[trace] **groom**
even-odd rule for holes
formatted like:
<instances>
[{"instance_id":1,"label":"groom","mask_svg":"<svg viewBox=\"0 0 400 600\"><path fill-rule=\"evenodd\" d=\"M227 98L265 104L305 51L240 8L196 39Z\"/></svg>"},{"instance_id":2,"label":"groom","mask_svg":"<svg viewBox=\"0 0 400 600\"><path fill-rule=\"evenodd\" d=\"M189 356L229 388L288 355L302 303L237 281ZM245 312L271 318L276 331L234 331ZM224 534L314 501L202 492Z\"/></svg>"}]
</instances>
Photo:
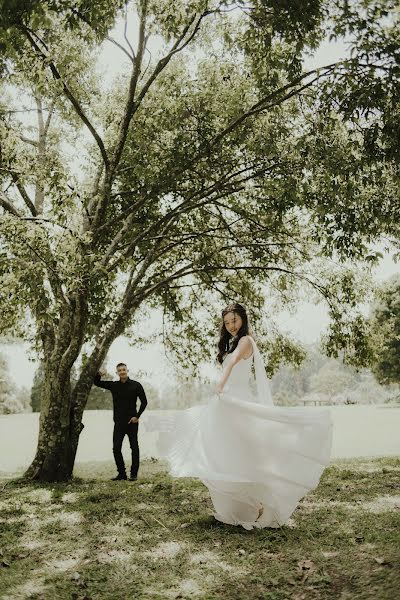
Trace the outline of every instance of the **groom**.
<instances>
[{"instance_id":1,"label":"groom","mask_svg":"<svg viewBox=\"0 0 400 600\"><path fill-rule=\"evenodd\" d=\"M132 453L131 475L130 480L136 481L139 468L139 449L137 436L138 432L139 419L147 405L147 398L142 386L139 382L129 379L127 365L123 363L119 363L115 369L119 377L119 381L101 381L101 377L105 374L99 370L94 379L94 384L98 387L110 390L112 394L113 402L114 431L113 436L113 451L114 457L118 471L118 475L111 480L115 481L122 480L127 480L124 461L121 450L124 437L128 435L130 445ZM138 397L140 401L140 407L137 412L137 401Z\"/></svg>"}]
</instances>

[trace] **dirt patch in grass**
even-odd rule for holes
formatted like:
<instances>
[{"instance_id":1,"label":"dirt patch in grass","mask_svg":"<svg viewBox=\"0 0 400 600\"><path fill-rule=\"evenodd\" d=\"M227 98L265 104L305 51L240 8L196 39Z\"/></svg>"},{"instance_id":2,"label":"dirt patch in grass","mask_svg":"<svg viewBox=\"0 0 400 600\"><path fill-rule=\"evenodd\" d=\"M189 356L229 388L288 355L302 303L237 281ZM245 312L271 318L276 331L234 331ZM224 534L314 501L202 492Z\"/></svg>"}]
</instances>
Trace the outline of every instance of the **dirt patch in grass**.
<instances>
[{"instance_id":1,"label":"dirt patch in grass","mask_svg":"<svg viewBox=\"0 0 400 600\"><path fill-rule=\"evenodd\" d=\"M341 461L327 469L318 488L299 505L287 526L275 530L269 529L248 531L216 522L212 516L212 508L206 488L199 481L188 479L174 480L166 473L163 464L145 460L137 483L107 481L113 473L113 465L80 466L79 477L67 484L37 485L19 481L10 481L0 494L1 516L0 569L1 599L74 600L164 600L169 598L215 600L355 600L394 600L399 588L400 462L393 458L370 461Z\"/></svg>"}]
</instances>

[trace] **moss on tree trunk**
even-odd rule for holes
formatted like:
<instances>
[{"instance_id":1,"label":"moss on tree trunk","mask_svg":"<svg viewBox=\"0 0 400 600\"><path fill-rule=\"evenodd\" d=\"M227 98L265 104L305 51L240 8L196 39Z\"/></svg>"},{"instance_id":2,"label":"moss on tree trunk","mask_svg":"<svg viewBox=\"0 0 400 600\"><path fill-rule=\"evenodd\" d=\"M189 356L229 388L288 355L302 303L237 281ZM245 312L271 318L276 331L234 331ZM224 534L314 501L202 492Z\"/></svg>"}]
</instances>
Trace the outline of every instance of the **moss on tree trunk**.
<instances>
[{"instance_id":1,"label":"moss on tree trunk","mask_svg":"<svg viewBox=\"0 0 400 600\"><path fill-rule=\"evenodd\" d=\"M66 481L71 478L73 470L80 433L84 427L81 422L82 410L78 419L72 403L72 399L70 383L70 373L64 374L62 381L57 372L48 373L50 369L46 369L45 383L42 396L38 443L35 458L25 474L27 478L43 481Z\"/></svg>"}]
</instances>

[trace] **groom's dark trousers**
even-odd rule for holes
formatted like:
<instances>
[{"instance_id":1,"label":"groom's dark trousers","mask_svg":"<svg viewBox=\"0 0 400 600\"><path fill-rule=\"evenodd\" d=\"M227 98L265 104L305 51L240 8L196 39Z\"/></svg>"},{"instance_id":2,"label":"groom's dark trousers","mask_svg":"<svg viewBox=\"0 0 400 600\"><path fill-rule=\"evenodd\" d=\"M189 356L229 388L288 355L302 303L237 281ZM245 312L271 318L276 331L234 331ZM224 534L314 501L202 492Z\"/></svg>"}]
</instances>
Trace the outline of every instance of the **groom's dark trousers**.
<instances>
[{"instance_id":1,"label":"groom's dark trousers","mask_svg":"<svg viewBox=\"0 0 400 600\"><path fill-rule=\"evenodd\" d=\"M124 437L127 435L129 440L132 455L131 472L131 477L137 477L139 466L140 455L138 441L138 423L124 424L126 423L114 423L113 442L113 453L118 472L121 476L125 474L125 465L121 450Z\"/></svg>"},{"instance_id":2,"label":"groom's dark trousers","mask_svg":"<svg viewBox=\"0 0 400 600\"><path fill-rule=\"evenodd\" d=\"M138 472L139 466L138 427L139 423L128 423L132 417L140 418L147 405L147 399L142 385L138 382L129 378L125 382L117 381L101 381L101 377L98 373L94 379L94 384L99 387L111 391L113 400L113 414L114 422L113 445L113 452L118 472L122 476L126 475L124 462L121 450L124 437L128 436L132 453L131 476L136 477ZM137 411L137 400L140 399L140 407Z\"/></svg>"}]
</instances>

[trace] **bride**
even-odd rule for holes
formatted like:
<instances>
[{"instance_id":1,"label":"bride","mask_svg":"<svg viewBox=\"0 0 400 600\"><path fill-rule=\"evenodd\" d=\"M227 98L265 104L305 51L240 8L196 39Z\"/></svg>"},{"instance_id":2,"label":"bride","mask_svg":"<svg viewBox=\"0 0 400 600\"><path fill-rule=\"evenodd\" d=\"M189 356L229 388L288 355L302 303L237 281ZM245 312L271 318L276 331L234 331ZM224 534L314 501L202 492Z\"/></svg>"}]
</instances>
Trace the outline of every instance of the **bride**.
<instances>
[{"instance_id":1,"label":"bride","mask_svg":"<svg viewBox=\"0 0 400 600\"><path fill-rule=\"evenodd\" d=\"M249 333L248 319L245 308L236 302L223 310L218 359L223 368L216 395L207 404L176 412L167 430L161 433L159 439L160 452L169 464L171 474L176 477L197 477L208 487L217 520L232 525L240 525L246 529L282 526L286 522L303 496L317 485L330 456L332 429L330 414L327 409L295 407L286 408L273 405L268 381L261 356L254 340ZM255 377L251 374L254 363Z\"/></svg>"}]
</instances>

